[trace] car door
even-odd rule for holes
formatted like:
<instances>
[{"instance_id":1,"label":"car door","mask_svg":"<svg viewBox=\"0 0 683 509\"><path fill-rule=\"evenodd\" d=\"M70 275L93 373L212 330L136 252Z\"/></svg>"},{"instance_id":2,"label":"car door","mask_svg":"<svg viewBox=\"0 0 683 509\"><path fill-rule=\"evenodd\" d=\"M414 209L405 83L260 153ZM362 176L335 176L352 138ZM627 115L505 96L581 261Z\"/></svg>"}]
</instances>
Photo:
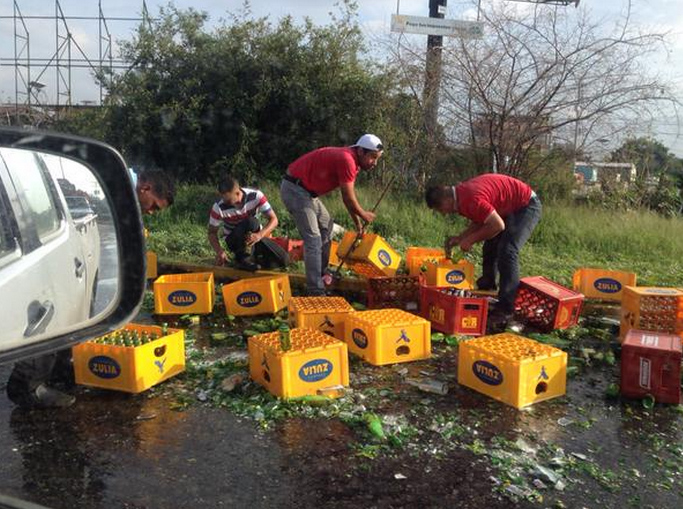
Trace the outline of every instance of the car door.
<instances>
[{"instance_id":1,"label":"car door","mask_svg":"<svg viewBox=\"0 0 683 509\"><path fill-rule=\"evenodd\" d=\"M3 268L0 278L0 295L12 297L4 299L2 326L10 341L2 346L11 348L66 329L72 324L81 322L88 317L89 307L83 305L87 293L86 282L83 271L84 261L70 229L58 192L49 174L36 155L28 151L5 148L0 150L0 175L2 182L3 206L2 210L4 246L0 260Z\"/></svg>"}]
</instances>

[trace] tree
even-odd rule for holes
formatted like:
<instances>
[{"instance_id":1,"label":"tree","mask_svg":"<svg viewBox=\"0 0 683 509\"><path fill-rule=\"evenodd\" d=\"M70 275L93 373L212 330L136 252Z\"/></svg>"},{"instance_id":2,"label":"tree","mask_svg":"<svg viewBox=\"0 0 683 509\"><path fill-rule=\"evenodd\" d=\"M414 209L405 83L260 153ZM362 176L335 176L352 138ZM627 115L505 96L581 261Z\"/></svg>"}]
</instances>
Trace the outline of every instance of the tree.
<instances>
[{"instance_id":1,"label":"tree","mask_svg":"<svg viewBox=\"0 0 683 509\"><path fill-rule=\"evenodd\" d=\"M630 8L610 32L604 29L604 22L591 22L585 9L573 10L547 8L515 9L504 3L491 2L483 7L484 36L480 39L450 38L443 49L443 63L440 117L447 142L459 146L470 146L487 157L477 165L486 169L491 164L500 171L528 179L546 164L543 158L529 158L533 152L546 151L554 142L569 143L576 150L582 150L593 141L614 135L626 124L632 125L656 113L657 108L675 102L671 87L648 71L645 61L665 43L663 34L637 32L630 24ZM423 51L399 42L396 59L407 68L424 70ZM422 79L422 73L412 73L417 81Z\"/></svg>"},{"instance_id":2,"label":"tree","mask_svg":"<svg viewBox=\"0 0 683 509\"><path fill-rule=\"evenodd\" d=\"M639 177L645 179L651 176L658 176L664 173L678 174L683 171L683 161L670 152L668 148L658 141L650 138L642 137L637 138L629 138L619 147L610 154L610 160L614 162L629 162L635 164Z\"/></svg>"},{"instance_id":3,"label":"tree","mask_svg":"<svg viewBox=\"0 0 683 509\"><path fill-rule=\"evenodd\" d=\"M360 59L363 40L356 22L356 5L349 0L341 2L341 16L332 16L329 26L315 26L309 19L298 27L289 17L272 24L267 18L251 19L247 4L245 12L239 16L234 15L211 32L206 31L206 15L193 10L181 11L172 7L162 8L154 21L139 25L135 38L122 44L122 57L132 63L129 73L113 78L109 84L109 140L121 148L131 161L161 166L176 175L180 180L205 181L228 169L248 182L261 177L281 175L286 165L303 153L319 146L351 144L361 134L386 127L389 106L396 104L391 94L395 87L390 75Z\"/></svg>"}]
</instances>

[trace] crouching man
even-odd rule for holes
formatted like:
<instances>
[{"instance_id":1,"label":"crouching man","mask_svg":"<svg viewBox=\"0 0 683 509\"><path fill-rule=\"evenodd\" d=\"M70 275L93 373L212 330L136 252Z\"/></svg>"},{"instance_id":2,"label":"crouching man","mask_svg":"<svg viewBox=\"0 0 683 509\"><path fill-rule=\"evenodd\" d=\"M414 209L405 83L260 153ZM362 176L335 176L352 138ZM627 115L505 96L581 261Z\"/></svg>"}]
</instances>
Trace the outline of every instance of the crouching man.
<instances>
[{"instance_id":1,"label":"crouching man","mask_svg":"<svg viewBox=\"0 0 683 509\"><path fill-rule=\"evenodd\" d=\"M267 238L278 225L278 219L275 213L263 192L259 190L240 186L238 181L230 175L225 175L218 184L218 190L222 198L214 204L210 212L208 230L208 239L216 254L215 265L223 265L228 259L228 255L221 245L218 236L219 229L223 227L225 244L234 255L236 268L251 271L259 270L260 266L253 257L249 256L248 250L252 248L256 257L258 251L267 253L259 259L275 260L272 265L286 266L288 261L286 252ZM263 228L256 215L263 215L269 220Z\"/></svg>"}]
</instances>

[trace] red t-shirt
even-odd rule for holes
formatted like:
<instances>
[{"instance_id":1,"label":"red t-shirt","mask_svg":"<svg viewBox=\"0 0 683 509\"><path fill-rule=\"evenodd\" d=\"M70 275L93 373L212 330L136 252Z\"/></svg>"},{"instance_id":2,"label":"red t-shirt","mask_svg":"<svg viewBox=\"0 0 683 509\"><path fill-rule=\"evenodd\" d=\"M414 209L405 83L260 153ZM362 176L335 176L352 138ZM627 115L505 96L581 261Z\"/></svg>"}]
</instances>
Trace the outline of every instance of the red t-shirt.
<instances>
[{"instance_id":1,"label":"red t-shirt","mask_svg":"<svg viewBox=\"0 0 683 509\"><path fill-rule=\"evenodd\" d=\"M533 190L525 183L510 176L498 174L484 174L463 182L456 186L457 205L458 213L476 223L482 223L494 210L503 218L528 205Z\"/></svg>"},{"instance_id":2,"label":"red t-shirt","mask_svg":"<svg viewBox=\"0 0 683 509\"><path fill-rule=\"evenodd\" d=\"M337 188L342 183L354 182L359 170L358 164L355 158L353 149L349 147L323 147L304 154L289 165L288 169L291 176L300 179L306 189L321 196Z\"/></svg>"}]
</instances>

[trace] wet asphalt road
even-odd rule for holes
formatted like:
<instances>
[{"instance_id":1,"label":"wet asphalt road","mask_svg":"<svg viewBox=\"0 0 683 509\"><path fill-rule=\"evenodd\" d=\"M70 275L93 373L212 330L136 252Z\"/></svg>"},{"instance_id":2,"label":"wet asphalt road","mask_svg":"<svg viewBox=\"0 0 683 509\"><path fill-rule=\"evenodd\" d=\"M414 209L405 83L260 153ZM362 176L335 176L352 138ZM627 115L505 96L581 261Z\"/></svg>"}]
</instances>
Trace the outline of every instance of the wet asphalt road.
<instances>
[{"instance_id":1,"label":"wet asphalt road","mask_svg":"<svg viewBox=\"0 0 683 509\"><path fill-rule=\"evenodd\" d=\"M171 410L171 401L159 391L135 395L78 387L76 404L69 409L25 411L14 407L3 392L10 366L0 366L0 493L56 508L172 508L407 507L569 507L574 508L683 507L680 461L670 454L683 444L683 416L662 405L647 413L639 404L604 399L606 385L618 379L618 366L591 369L569 382L568 396L541 403L522 411L503 405L454 383L456 359L449 353L434 361L410 363L411 373L433 368L450 382L451 390L446 396L426 394L386 376L391 367L356 366L352 384L360 394L380 387L390 392L379 405L383 416L400 415L416 410L427 419L415 440L421 446L371 460L358 455L357 445L364 440L358 431L337 420L288 418L261 432L255 420L238 418L229 411L195 403L183 412ZM492 489L504 465L470 446L479 441L487 448L498 438L511 442L522 439L537 448L550 447L585 456L585 473L568 473L566 490L544 489L542 502L512 501ZM427 429L431 415L457 415L470 434L460 439L466 447L447 448ZM560 424L564 418L574 424Z\"/></svg>"},{"instance_id":2,"label":"wet asphalt road","mask_svg":"<svg viewBox=\"0 0 683 509\"><path fill-rule=\"evenodd\" d=\"M240 421L224 411L201 408L187 412L169 411L167 403L159 399L108 392L81 390L76 405L64 410L24 411L13 406L4 395L0 398L0 441L3 459L0 469L2 493L56 508L153 507L161 508L220 507L287 507L294 499L292 486L282 478L283 457L273 439L257 433L252 423ZM3 381L7 376L7 367L2 370Z\"/></svg>"}]
</instances>

